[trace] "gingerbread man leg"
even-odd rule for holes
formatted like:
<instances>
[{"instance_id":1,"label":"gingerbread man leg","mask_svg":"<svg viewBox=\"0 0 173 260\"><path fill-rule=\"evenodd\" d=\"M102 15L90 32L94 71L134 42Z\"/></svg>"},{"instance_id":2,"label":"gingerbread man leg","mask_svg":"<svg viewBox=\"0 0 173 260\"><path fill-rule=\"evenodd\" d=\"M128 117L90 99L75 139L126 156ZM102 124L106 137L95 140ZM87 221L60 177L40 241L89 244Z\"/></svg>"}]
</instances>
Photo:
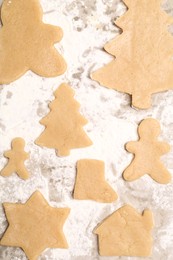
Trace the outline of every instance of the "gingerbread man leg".
<instances>
[{"instance_id":1,"label":"gingerbread man leg","mask_svg":"<svg viewBox=\"0 0 173 260\"><path fill-rule=\"evenodd\" d=\"M146 173L141 172L139 168L139 164L135 162L135 159L125 170L123 174L123 178L127 181L133 181L138 179Z\"/></svg>"},{"instance_id":2,"label":"gingerbread man leg","mask_svg":"<svg viewBox=\"0 0 173 260\"><path fill-rule=\"evenodd\" d=\"M151 178L152 178L157 182L161 184L166 184L170 182L171 180L171 175L167 170L162 163L156 163L154 167L152 168L152 172L150 174Z\"/></svg>"},{"instance_id":3,"label":"gingerbread man leg","mask_svg":"<svg viewBox=\"0 0 173 260\"><path fill-rule=\"evenodd\" d=\"M0 174L1 174L1 176L7 177L11 175L11 174L15 172L14 165L10 163L8 163L2 170Z\"/></svg>"},{"instance_id":4,"label":"gingerbread man leg","mask_svg":"<svg viewBox=\"0 0 173 260\"><path fill-rule=\"evenodd\" d=\"M20 177L25 180L29 178L29 174L25 166L23 165L25 164L21 165L20 164L20 168L18 168L16 172L18 175Z\"/></svg>"},{"instance_id":5,"label":"gingerbread man leg","mask_svg":"<svg viewBox=\"0 0 173 260\"><path fill-rule=\"evenodd\" d=\"M54 77L60 75L64 73L66 69L66 65L65 61L58 52L55 47L53 47L50 49L48 48L44 50L45 55L43 55L42 51L39 51L37 54L37 62L33 63L35 64L30 64L31 70L37 74L42 76L45 77Z\"/></svg>"}]
</instances>

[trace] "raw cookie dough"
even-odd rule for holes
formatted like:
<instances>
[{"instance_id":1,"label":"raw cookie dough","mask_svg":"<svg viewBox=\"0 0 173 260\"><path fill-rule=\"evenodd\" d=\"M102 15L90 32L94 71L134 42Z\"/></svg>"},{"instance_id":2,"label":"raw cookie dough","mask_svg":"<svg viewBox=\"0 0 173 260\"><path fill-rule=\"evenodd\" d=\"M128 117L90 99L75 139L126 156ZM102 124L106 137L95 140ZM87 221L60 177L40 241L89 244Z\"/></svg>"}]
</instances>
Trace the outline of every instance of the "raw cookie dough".
<instances>
[{"instance_id":1,"label":"raw cookie dough","mask_svg":"<svg viewBox=\"0 0 173 260\"><path fill-rule=\"evenodd\" d=\"M62 156L66 156L70 154L70 150L74 148L81 148L92 145L91 141L84 131L82 127L88 122L79 112L80 105L74 98L74 92L71 87L66 84L61 84L54 94L55 96L55 100L53 100L49 106L51 111L51 112L39 122L44 125L46 128L42 134L38 138L35 143L41 146L45 146L49 148L53 148L57 150L57 155Z\"/></svg>"},{"instance_id":2,"label":"raw cookie dough","mask_svg":"<svg viewBox=\"0 0 173 260\"><path fill-rule=\"evenodd\" d=\"M117 90L132 95L132 105L140 109L148 109L151 105L151 94L167 90L173 88L173 62L172 58L173 54L173 38L168 31L168 26L173 22L173 18L168 16L161 8L162 0L123 0L129 8L125 15L116 20L116 24L119 28L123 28L123 33L105 45L105 50L112 55L117 57L114 60L102 68L91 74L91 77L105 87Z\"/></svg>"},{"instance_id":3,"label":"raw cookie dough","mask_svg":"<svg viewBox=\"0 0 173 260\"><path fill-rule=\"evenodd\" d=\"M127 142L126 147L127 151L132 152L135 156L130 165L124 172L123 175L124 179L128 181L133 181L137 179L146 174L147 174L156 181L162 184L168 184L171 180L171 176L170 174L161 162L160 157L170 151L170 145L164 142L159 142L157 139L160 133L160 126L158 121L149 117L148 119L143 120L140 124L138 128L138 133L140 138L139 141L131 142Z\"/></svg>"},{"instance_id":4,"label":"raw cookie dough","mask_svg":"<svg viewBox=\"0 0 173 260\"><path fill-rule=\"evenodd\" d=\"M86 159L82 159L77 162L77 174L74 192L74 199L85 200L94 200L100 202L106 203L110 203L116 200L117 199L117 195L115 191L113 189L106 181L104 175L105 170L104 163L103 161Z\"/></svg>"},{"instance_id":5,"label":"raw cookie dough","mask_svg":"<svg viewBox=\"0 0 173 260\"><path fill-rule=\"evenodd\" d=\"M9 158L9 160L7 164L2 170L0 174L2 176L6 177L11 175L14 173L15 173L21 178L25 180L29 178L29 174L24 164L24 161L28 159L29 159L29 154L24 151L25 141L21 138L15 138L14 140L13 138L11 145L12 149L10 150L5 152L4 155L5 157Z\"/></svg>"},{"instance_id":6,"label":"raw cookie dough","mask_svg":"<svg viewBox=\"0 0 173 260\"><path fill-rule=\"evenodd\" d=\"M9 225L0 243L2 245L6 246L21 247L25 253L29 260L36 260L41 253L47 248L68 248L67 242L63 232L63 226L66 219L69 214L70 210L69 208L54 208L50 206L40 192L36 191L29 199L25 204L13 203L3 203L7 219L8 219Z\"/></svg>"},{"instance_id":7,"label":"raw cookie dough","mask_svg":"<svg viewBox=\"0 0 173 260\"><path fill-rule=\"evenodd\" d=\"M60 41L63 35L62 30L60 27L49 25L42 22L43 11L38 0L31 0L27 1L21 0L4 0L1 10L1 17L3 25L0 29L0 84L7 84L17 79L29 70L31 70L41 76L46 77L52 77L60 75L64 73L66 69L66 63L62 57L55 48L54 44Z\"/></svg>"},{"instance_id":8,"label":"raw cookie dough","mask_svg":"<svg viewBox=\"0 0 173 260\"><path fill-rule=\"evenodd\" d=\"M111 215L104 220L93 232L98 235L99 248L99 252L101 256L134 256L143 257L151 255L152 247L152 240L151 231L153 227L153 221L152 212L149 210L145 210L142 215L137 212L134 208L129 205L125 205L116 211Z\"/></svg>"}]
</instances>

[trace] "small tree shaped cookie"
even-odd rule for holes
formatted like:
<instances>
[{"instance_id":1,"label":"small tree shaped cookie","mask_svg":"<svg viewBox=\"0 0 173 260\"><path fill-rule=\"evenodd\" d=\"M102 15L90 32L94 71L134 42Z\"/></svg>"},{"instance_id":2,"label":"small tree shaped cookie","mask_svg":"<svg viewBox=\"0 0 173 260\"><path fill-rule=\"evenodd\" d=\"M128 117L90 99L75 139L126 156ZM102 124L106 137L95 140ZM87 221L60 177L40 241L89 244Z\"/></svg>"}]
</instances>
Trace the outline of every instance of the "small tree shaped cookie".
<instances>
[{"instance_id":1,"label":"small tree shaped cookie","mask_svg":"<svg viewBox=\"0 0 173 260\"><path fill-rule=\"evenodd\" d=\"M69 155L71 149L76 148L80 148L92 145L92 142L86 134L82 127L87 123L87 120L79 113L79 109L80 105L74 98L74 91L66 84L62 84L55 92L55 100L51 102L49 106L52 111L39 122L47 127L42 134L38 138L35 143L41 146L45 146L49 148L53 148L57 150L57 155L61 156L65 156Z\"/></svg>"},{"instance_id":2,"label":"small tree shaped cookie","mask_svg":"<svg viewBox=\"0 0 173 260\"><path fill-rule=\"evenodd\" d=\"M116 58L109 63L92 74L92 78L97 81L102 85L106 87L130 94L132 97L132 105L140 109L148 109L151 105L151 94L167 90L173 88L173 62L172 58L173 54L173 38L168 30L168 26L173 22L173 18L169 16L161 9L162 0L123 0L129 8L127 12L115 22L118 27L123 29L123 33L105 45L105 50Z\"/></svg>"},{"instance_id":3,"label":"small tree shaped cookie","mask_svg":"<svg viewBox=\"0 0 173 260\"><path fill-rule=\"evenodd\" d=\"M12 149L8 151L7 150L4 154L5 157L9 158L9 160L7 164L1 172L1 175L5 177L9 176L13 173L15 172L19 177L25 180L29 178L29 174L23 162L29 158L29 154L24 151L25 141L21 138L16 138L12 140Z\"/></svg>"},{"instance_id":4,"label":"small tree shaped cookie","mask_svg":"<svg viewBox=\"0 0 173 260\"><path fill-rule=\"evenodd\" d=\"M31 70L41 76L46 77L52 77L60 75L64 73L66 69L66 63L62 57L55 48L54 44L60 41L62 38L63 33L60 27L44 24L42 21L43 12L40 5L39 0L31 0L27 1L21 0L4 0L1 11L1 17L3 25L0 31L0 84L7 84L17 79L29 70Z\"/></svg>"},{"instance_id":5,"label":"small tree shaped cookie","mask_svg":"<svg viewBox=\"0 0 173 260\"><path fill-rule=\"evenodd\" d=\"M140 138L139 141L129 142L125 145L127 150L135 155L134 159L124 172L123 175L124 179L128 181L133 181L141 177L146 174L147 174L156 181L162 184L168 184L171 180L171 176L170 174L161 162L160 157L165 154L169 152L170 148L169 144L163 142L159 142L157 139L160 133L160 126L157 120L149 118L142 121L138 128L138 133Z\"/></svg>"},{"instance_id":6,"label":"small tree shaped cookie","mask_svg":"<svg viewBox=\"0 0 173 260\"><path fill-rule=\"evenodd\" d=\"M117 198L117 194L105 179L104 173L105 169L103 161L87 159L83 159L78 161L77 166L77 174L75 186L74 191L74 199L85 200L93 200L104 203L110 203L116 200Z\"/></svg>"}]
</instances>

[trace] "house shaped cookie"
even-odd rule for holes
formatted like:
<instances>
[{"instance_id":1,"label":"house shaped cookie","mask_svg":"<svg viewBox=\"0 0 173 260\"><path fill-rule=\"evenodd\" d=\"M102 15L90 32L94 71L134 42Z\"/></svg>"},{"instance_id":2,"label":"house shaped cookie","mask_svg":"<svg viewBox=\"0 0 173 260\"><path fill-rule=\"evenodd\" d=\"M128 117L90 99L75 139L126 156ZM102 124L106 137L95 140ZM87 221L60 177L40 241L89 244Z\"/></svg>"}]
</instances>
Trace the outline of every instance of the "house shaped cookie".
<instances>
[{"instance_id":1,"label":"house shaped cookie","mask_svg":"<svg viewBox=\"0 0 173 260\"><path fill-rule=\"evenodd\" d=\"M152 240L151 231L153 227L153 221L152 212L149 210L144 210L142 215L137 212L134 208L129 205L125 205L116 211L111 215L104 220L93 232L98 235L99 247L99 251L100 255L105 256L136 256L141 257L150 256L152 247Z\"/></svg>"}]
</instances>

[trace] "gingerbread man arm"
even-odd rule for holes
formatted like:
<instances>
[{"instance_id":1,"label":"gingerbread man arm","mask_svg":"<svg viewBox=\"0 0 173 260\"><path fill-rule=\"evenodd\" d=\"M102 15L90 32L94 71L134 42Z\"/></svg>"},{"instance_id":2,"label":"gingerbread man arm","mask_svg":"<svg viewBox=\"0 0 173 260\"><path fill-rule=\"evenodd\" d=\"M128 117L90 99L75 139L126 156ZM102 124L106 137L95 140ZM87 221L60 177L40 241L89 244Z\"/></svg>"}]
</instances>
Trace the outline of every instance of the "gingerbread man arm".
<instances>
[{"instance_id":1,"label":"gingerbread man arm","mask_svg":"<svg viewBox=\"0 0 173 260\"><path fill-rule=\"evenodd\" d=\"M169 144L165 142L159 142L158 145L158 150L161 155L165 154L169 152L171 148Z\"/></svg>"},{"instance_id":2,"label":"gingerbread man arm","mask_svg":"<svg viewBox=\"0 0 173 260\"><path fill-rule=\"evenodd\" d=\"M23 152L23 159L25 159L25 160L30 158L29 153L25 152Z\"/></svg>"},{"instance_id":3,"label":"gingerbread man arm","mask_svg":"<svg viewBox=\"0 0 173 260\"><path fill-rule=\"evenodd\" d=\"M11 158L14 153L14 152L10 150L5 152L4 151L4 156L7 158Z\"/></svg>"},{"instance_id":4,"label":"gingerbread man arm","mask_svg":"<svg viewBox=\"0 0 173 260\"><path fill-rule=\"evenodd\" d=\"M126 150L131 153L135 153L138 145L138 142L136 141L130 141L132 142L128 142L125 146Z\"/></svg>"},{"instance_id":5,"label":"gingerbread man arm","mask_svg":"<svg viewBox=\"0 0 173 260\"><path fill-rule=\"evenodd\" d=\"M46 33L48 36L48 38L50 41L55 43L60 42L63 36L63 32L61 28L60 27L47 24L44 24L44 29Z\"/></svg>"}]
</instances>

